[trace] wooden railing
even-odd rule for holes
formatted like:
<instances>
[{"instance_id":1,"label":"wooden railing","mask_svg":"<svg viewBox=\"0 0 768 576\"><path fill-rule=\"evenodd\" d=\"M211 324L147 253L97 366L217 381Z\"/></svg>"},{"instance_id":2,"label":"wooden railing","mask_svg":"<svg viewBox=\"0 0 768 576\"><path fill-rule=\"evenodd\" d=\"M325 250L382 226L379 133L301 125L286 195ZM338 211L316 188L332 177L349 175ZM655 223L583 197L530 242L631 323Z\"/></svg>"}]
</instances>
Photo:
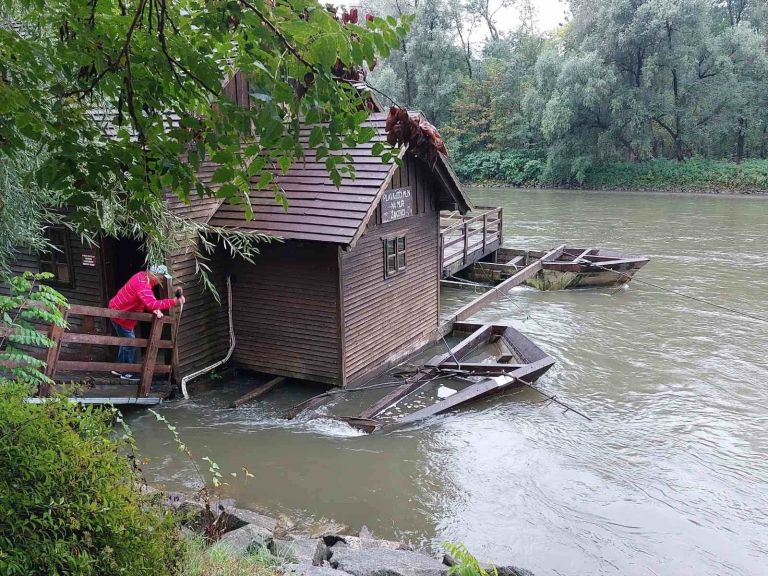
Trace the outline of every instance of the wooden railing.
<instances>
[{"instance_id":1,"label":"wooden railing","mask_svg":"<svg viewBox=\"0 0 768 576\"><path fill-rule=\"evenodd\" d=\"M478 208L482 212L468 215L441 214L441 250L443 267L461 260L462 266L467 266L488 253L492 244L495 248L501 244L503 232L503 210L500 206L496 208Z\"/></svg>"},{"instance_id":2,"label":"wooden railing","mask_svg":"<svg viewBox=\"0 0 768 576\"><path fill-rule=\"evenodd\" d=\"M164 315L161 319L150 313L128 312L83 305L73 305L63 312L64 318L68 323L75 316L113 319L114 318L151 322L149 338L130 338L99 334L72 332L67 328L52 325L47 329L47 333L53 344L47 351L45 358L46 365L45 374L52 379L61 371L72 372L106 372L115 371L127 373L135 373L140 375L138 396L146 396L149 392L154 374L169 374L172 370L172 364L157 364L158 351L162 349L174 349L173 339L164 339L162 335L164 325L174 323L173 317ZM85 360L61 360L60 355L65 344L76 344L110 346L130 346L144 350L142 363L126 363Z\"/></svg>"}]
</instances>

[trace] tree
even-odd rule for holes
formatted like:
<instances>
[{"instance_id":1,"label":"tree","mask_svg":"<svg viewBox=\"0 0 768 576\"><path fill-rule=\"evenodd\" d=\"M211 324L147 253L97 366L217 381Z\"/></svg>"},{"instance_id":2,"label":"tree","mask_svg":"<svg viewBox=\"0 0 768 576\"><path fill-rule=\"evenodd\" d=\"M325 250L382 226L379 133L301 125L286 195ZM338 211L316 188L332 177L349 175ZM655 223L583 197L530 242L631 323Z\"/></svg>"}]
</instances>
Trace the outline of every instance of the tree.
<instances>
[{"instance_id":1,"label":"tree","mask_svg":"<svg viewBox=\"0 0 768 576\"><path fill-rule=\"evenodd\" d=\"M0 33L0 160L16 171L17 192L29 195L31 205L40 200L39 190L47 194L46 205L67 206L66 221L80 234L130 229L151 243L168 236L163 220L165 193L171 191L186 201L191 195L210 196L246 203L250 179L275 190L278 200L285 202L272 180L271 162L285 170L303 153L299 141L300 124L328 123L313 131L310 144L324 157L333 181L339 182L345 158L328 152L372 138L373 133L361 124L366 119L365 96L348 79L367 63L388 54L407 30L407 19L339 17L314 0L221 0L174 2L163 0L127 0L119 2L0 0L3 24ZM241 106L225 97L222 84L238 70L249 79L251 106ZM209 188L196 179L196 169L206 156L219 164ZM40 160L30 165L19 161L24 156Z\"/></svg>"}]
</instances>

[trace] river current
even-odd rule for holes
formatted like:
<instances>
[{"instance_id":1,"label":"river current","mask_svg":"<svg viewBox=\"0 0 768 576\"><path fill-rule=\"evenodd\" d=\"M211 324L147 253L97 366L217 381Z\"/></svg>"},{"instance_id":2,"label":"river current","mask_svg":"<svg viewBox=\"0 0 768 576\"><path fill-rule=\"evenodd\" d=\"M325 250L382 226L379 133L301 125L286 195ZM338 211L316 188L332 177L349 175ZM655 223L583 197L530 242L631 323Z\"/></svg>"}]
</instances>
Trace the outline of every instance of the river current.
<instances>
[{"instance_id":1,"label":"river current","mask_svg":"<svg viewBox=\"0 0 768 576\"><path fill-rule=\"evenodd\" d=\"M477 206L504 206L506 246L541 249L563 244L612 248L652 258L628 288L547 292L521 287L475 316L479 320L510 323L536 341L558 362L540 381L538 386L588 415L592 422L547 401L531 390L516 391L388 435L364 435L330 419L280 420L278 411L310 396L307 385L292 384L236 411L227 404L250 388L248 378L216 383L213 389L194 393L190 401L164 404L157 410L174 426L195 455L217 461L228 484L223 490L243 507L254 506L295 517L336 520L357 531L364 523L377 537L400 538L437 549L442 541L462 542L482 560L516 564L541 574L763 575L768 568L768 324L664 291L641 280L768 319L768 199L738 197L498 189L471 191ZM180 455L164 426L145 410L130 413L128 419L147 462L148 479L174 489L194 489L194 467ZM475 297L473 289L449 287L441 292L444 315ZM343 398L341 412L352 414L367 398ZM243 466L255 476L244 481Z\"/></svg>"}]
</instances>

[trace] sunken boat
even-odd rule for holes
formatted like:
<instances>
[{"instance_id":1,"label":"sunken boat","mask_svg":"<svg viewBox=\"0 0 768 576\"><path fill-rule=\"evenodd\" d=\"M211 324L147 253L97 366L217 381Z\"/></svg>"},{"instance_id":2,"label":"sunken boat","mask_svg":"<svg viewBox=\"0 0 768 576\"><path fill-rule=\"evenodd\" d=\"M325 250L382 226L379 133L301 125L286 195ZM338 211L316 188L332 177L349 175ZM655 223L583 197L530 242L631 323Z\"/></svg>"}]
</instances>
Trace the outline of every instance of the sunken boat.
<instances>
[{"instance_id":1,"label":"sunken boat","mask_svg":"<svg viewBox=\"0 0 768 576\"><path fill-rule=\"evenodd\" d=\"M560 290L572 288L617 287L629 283L637 272L649 262L649 258L641 256L628 256L615 251L602 248L580 248L567 246L555 257L544 258L541 262L541 269L533 276L525 280L525 284L541 290ZM534 262L542 259L548 253L544 251L526 250L501 247L494 252L495 262L477 262L468 272L468 277L475 282L485 282L496 283L501 282L514 275Z\"/></svg>"}]
</instances>

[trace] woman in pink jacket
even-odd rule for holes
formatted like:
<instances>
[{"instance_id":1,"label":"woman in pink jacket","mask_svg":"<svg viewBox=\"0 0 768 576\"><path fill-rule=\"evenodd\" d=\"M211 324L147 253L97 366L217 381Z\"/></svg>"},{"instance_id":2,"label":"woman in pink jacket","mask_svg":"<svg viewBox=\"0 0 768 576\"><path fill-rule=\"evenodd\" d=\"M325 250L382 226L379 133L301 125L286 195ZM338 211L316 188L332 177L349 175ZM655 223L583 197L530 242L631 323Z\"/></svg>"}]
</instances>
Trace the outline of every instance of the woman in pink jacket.
<instances>
[{"instance_id":1,"label":"woman in pink jacket","mask_svg":"<svg viewBox=\"0 0 768 576\"><path fill-rule=\"evenodd\" d=\"M163 317L162 311L184 303L185 299L183 295L176 298L156 299L152 290L154 286L162 282L163 278L173 279L165 265L152 265L145 271L141 271L133 275L109 302L109 308L114 310L140 312L149 311L153 312L159 318ZM136 320L120 318L113 318L111 322L118 336L131 338L135 338L135 332ZM120 346L117 357L117 363L136 364L136 348L129 346ZM111 372L123 380L135 381L139 380L132 373Z\"/></svg>"}]
</instances>

